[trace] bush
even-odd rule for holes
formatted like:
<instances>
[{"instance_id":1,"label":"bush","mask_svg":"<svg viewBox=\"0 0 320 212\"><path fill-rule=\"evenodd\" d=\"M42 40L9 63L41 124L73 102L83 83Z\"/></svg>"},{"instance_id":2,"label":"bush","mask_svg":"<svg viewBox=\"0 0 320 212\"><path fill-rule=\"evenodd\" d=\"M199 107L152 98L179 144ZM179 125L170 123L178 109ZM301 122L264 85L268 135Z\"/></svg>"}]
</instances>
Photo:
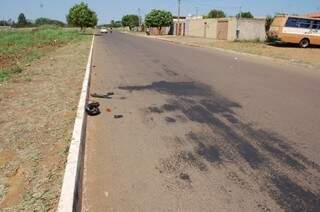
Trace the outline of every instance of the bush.
<instances>
[{"instance_id":1,"label":"bush","mask_svg":"<svg viewBox=\"0 0 320 212\"><path fill-rule=\"evenodd\" d=\"M35 24L36 26L47 25L54 25L62 27L66 26L64 25L66 24L62 22L57 20L53 20L48 18L42 18L44 17L40 18L39 18L35 20Z\"/></svg>"}]
</instances>

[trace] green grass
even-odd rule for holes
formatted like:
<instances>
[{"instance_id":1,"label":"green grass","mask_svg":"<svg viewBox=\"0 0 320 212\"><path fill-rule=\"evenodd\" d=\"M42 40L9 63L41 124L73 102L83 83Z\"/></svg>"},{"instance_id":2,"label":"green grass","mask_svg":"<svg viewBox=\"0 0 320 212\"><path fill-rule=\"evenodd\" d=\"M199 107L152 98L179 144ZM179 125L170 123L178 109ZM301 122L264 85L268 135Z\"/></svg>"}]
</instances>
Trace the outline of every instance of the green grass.
<instances>
[{"instance_id":1,"label":"green grass","mask_svg":"<svg viewBox=\"0 0 320 212\"><path fill-rule=\"evenodd\" d=\"M2 82L6 80L11 76L9 75L20 73L22 72L22 69L19 67L15 67L11 68L1 68L0 71L0 82Z\"/></svg>"},{"instance_id":2,"label":"green grass","mask_svg":"<svg viewBox=\"0 0 320 212\"><path fill-rule=\"evenodd\" d=\"M49 51L55 48L60 47L72 42L78 42L88 38L89 37L80 33L79 29L66 28L62 28L51 26L45 26L37 28L0 30L0 83L10 78L12 74L19 73L16 71L26 64L31 62L35 59L39 58L45 54Z\"/></svg>"}]
</instances>

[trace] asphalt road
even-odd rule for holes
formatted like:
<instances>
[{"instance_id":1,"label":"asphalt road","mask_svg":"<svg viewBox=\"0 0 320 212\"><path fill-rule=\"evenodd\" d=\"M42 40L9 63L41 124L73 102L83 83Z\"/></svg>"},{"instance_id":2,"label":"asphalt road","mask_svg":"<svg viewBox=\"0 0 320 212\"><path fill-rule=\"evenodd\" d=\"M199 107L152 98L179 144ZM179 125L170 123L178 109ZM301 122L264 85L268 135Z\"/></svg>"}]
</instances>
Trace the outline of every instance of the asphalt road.
<instances>
[{"instance_id":1,"label":"asphalt road","mask_svg":"<svg viewBox=\"0 0 320 212\"><path fill-rule=\"evenodd\" d=\"M110 91L115 93L112 99L91 99L100 101L102 114L88 118L82 197L82 211L225 211L320 211L320 78L320 70L311 70L273 62L269 60L214 50L189 47L115 32L111 35L98 36L95 43L91 92L104 93ZM112 116L122 114L123 118L116 119Z\"/></svg>"}]
</instances>

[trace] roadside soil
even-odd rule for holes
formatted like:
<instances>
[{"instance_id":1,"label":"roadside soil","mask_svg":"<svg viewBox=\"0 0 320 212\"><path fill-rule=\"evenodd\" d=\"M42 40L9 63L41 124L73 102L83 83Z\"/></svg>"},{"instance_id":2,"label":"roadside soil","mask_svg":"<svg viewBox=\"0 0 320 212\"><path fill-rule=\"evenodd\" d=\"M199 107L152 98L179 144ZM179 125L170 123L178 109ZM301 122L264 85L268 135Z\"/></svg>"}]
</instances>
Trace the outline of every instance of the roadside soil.
<instances>
[{"instance_id":1,"label":"roadside soil","mask_svg":"<svg viewBox=\"0 0 320 212\"><path fill-rule=\"evenodd\" d=\"M56 49L40 59L33 62L20 74L15 75L8 81L0 85L0 174L0 211L55 211L58 202L67 155L83 78L88 54L90 46L91 36L85 35L89 37L80 42Z\"/></svg>"},{"instance_id":2,"label":"roadside soil","mask_svg":"<svg viewBox=\"0 0 320 212\"><path fill-rule=\"evenodd\" d=\"M235 42L219 40L210 39L197 37L191 37L187 36L183 37L171 36L165 35L167 36L152 36L152 37L182 44L195 46L202 47L213 48L217 48L236 51L237 52L245 53L269 57L275 59L284 60L287 62L297 64L302 64L310 66L314 68L320 68L320 48L316 46L304 49L300 48L295 45L269 45L265 43L259 42L250 42L246 41L240 42ZM136 35L145 36L145 33L131 33Z\"/></svg>"}]
</instances>

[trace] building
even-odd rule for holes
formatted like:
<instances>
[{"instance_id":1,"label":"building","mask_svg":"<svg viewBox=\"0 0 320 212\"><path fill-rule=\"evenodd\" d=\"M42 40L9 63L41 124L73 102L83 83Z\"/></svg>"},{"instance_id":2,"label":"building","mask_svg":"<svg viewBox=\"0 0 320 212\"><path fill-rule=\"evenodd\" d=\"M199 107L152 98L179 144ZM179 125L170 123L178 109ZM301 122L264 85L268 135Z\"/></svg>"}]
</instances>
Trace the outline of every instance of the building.
<instances>
[{"instance_id":1,"label":"building","mask_svg":"<svg viewBox=\"0 0 320 212\"><path fill-rule=\"evenodd\" d=\"M306 14L307 17L312 18L320 18L320 12L316 12L312 13Z\"/></svg>"},{"instance_id":2,"label":"building","mask_svg":"<svg viewBox=\"0 0 320 212\"><path fill-rule=\"evenodd\" d=\"M200 37L217 39L222 40L227 40L231 41L236 40L261 40L261 41L265 40L266 35L265 26L265 18L260 18L248 19L244 18L238 19L235 17L228 17L230 18L207 19L186 19L185 29L186 31L185 35L188 36Z\"/></svg>"},{"instance_id":3,"label":"building","mask_svg":"<svg viewBox=\"0 0 320 212\"><path fill-rule=\"evenodd\" d=\"M199 37L216 39L221 40L226 40L230 41L239 40L257 40L264 41L266 37L266 32L265 28L266 18L255 18L251 19L241 18L239 19L235 17L222 18L204 19L200 16L195 17L193 16L187 16L189 17L181 16L179 20L175 15L173 21L173 25L170 27L163 27L160 32L158 28L150 28L150 35L165 35L188 36Z\"/></svg>"},{"instance_id":4,"label":"building","mask_svg":"<svg viewBox=\"0 0 320 212\"><path fill-rule=\"evenodd\" d=\"M178 20L178 18L179 17L175 16L173 18L173 25L171 29L169 34L173 35L177 35L184 36L186 35L186 18L185 16L181 16ZM180 24L180 28L179 26Z\"/></svg>"}]
</instances>

